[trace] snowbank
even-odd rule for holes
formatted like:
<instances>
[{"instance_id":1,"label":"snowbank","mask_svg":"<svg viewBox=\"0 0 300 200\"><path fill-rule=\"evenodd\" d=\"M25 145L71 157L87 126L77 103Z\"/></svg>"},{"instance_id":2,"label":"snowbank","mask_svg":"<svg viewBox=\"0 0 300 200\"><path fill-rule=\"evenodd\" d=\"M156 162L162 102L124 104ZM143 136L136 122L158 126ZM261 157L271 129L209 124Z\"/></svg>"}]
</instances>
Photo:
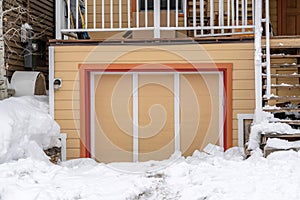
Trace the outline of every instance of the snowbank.
<instances>
[{"instance_id":1,"label":"snowbank","mask_svg":"<svg viewBox=\"0 0 300 200\"><path fill-rule=\"evenodd\" d=\"M299 133L299 130L293 129L290 125L283 123L275 122L278 120L270 113L268 113L264 112L263 119L262 121L253 125L252 125L249 138L248 145L248 149L250 150L254 150L259 147L261 138L261 134L270 133L292 134ZM271 123L269 122L272 121Z\"/></svg>"},{"instance_id":2,"label":"snowbank","mask_svg":"<svg viewBox=\"0 0 300 200\"><path fill-rule=\"evenodd\" d=\"M48 108L47 97L43 96L25 96L23 97L13 97L0 101L0 163L21 158L29 157L30 156L37 159L43 159L44 155L41 148L48 148L54 146L57 142L57 137L59 136L60 130L58 125L51 117L48 113Z\"/></svg>"},{"instance_id":3,"label":"snowbank","mask_svg":"<svg viewBox=\"0 0 300 200\"><path fill-rule=\"evenodd\" d=\"M274 152L267 158L258 156L254 159L241 160L241 148L232 148L223 153L212 150L213 156L203 152L196 151L193 156L186 158L181 157L174 160L175 154L169 160L153 162L158 170L153 172L149 162L133 163L115 163L114 167L118 167L130 169L134 164L136 169L140 168L145 169L150 168L151 172L147 171L137 173L115 170L109 165L98 163L90 159L80 159L65 162L60 165L56 165L28 158L0 165L0 199L7 200L14 200L18 199L27 200L41 199L46 200L60 199L111 200L158 200L162 199L171 200L261 200L269 199L276 200L299 200L300 192L299 188L300 182L300 154L295 152ZM173 164L163 167L158 167L167 163Z\"/></svg>"}]
</instances>

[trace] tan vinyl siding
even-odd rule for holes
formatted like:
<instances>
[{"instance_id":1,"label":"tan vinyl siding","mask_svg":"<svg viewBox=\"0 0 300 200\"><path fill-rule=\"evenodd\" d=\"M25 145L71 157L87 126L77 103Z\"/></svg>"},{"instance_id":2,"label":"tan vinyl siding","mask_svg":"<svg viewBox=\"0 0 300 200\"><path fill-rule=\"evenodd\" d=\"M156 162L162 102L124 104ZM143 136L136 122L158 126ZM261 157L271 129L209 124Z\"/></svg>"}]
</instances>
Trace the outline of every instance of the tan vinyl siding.
<instances>
[{"instance_id":1,"label":"tan vinyl siding","mask_svg":"<svg viewBox=\"0 0 300 200\"><path fill-rule=\"evenodd\" d=\"M60 125L62 131L68 134L67 159L79 157L79 143L78 141L80 124L79 113L79 79L78 64L83 63L111 63L113 59L115 63L147 63L151 62L170 63L185 63L188 61L198 63L233 63L233 78L232 82L233 90L232 94L233 112L233 145L237 145L237 113L253 113L255 106L254 62L254 47L253 43L230 43L230 44L176 45L146 46L123 45L105 46L55 46L55 77L62 78L62 87L59 91L55 92L55 117Z\"/></svg>"}]
</instances>

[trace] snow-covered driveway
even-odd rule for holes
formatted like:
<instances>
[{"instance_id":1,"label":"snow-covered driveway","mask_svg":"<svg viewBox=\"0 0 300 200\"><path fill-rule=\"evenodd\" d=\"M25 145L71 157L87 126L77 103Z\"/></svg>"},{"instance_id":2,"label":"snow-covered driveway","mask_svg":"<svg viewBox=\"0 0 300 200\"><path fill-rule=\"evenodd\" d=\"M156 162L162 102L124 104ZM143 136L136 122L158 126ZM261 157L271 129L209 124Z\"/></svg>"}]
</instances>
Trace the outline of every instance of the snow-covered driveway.
<instances>
[{"instance_id":1,"label":"snow-covered driveway","mask_svg":"<svg viewBox=\"0 0 300 200\"><path fill-rule=\"evenodd\" d=\"M57 165L28 158L0 165L0 199L5 200L50 199L48 200L61 199L69 200L82 199L124 200L149 199L158 200L162 199L205 200L261 200L300 200L300 155L295 152L279 152L271 154L267 159L260 157L259 153L246 160L242 160L236 148L228 151L223 155L210 155L196 151L193 156L186 159L174 155L168 160L162 162L152 161L144 163L116 163L108 165L96 163L89 159L82 159L70 161Z\"/></svg>"}]
</instances>

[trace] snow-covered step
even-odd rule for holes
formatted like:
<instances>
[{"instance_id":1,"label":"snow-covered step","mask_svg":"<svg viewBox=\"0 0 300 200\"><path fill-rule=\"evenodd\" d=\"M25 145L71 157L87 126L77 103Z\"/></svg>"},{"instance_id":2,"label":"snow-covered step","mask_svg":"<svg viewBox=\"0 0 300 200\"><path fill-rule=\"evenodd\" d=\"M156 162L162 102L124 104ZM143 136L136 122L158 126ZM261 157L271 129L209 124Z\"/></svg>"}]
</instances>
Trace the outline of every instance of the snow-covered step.
<instances>
[{"instance_id":1,"label":"snow-covered step","mask_svg":"<svg viewBox=\"0 0 300 200\"><path fill-rule=\"evenodd\" d=\"M263 96L264 101L265 100L282 100L286 101L293 100L300 100L300 96L279 96L273 95L268 99L267 98L266 96Z\"/></svg>"},{"instance_id":2,"label":"snow-covered step","mask_svg":"<svg viewBox=\"0 0 300 200\"><path fill-rule=\"evenodd\" d=\"M300 125L300 120L295 120L285 119L281 119L275 122L279 122L284 123L291 125Z\"/></svg>"},{"instance_id":3,"label":"snow-covered step","mask_svg":"<svg viewBox=\"0 0 300 200\"><path fill-rule=\"evenodd\" d=\"M296 73L292 73L294 74L271 74L271 78L300 78L300 74ZM268 76L265 74L263 74L262 77L265 78Z\"/></svg>"},{"instance_id":4,"label":"snow-covered step","mask_svg":"<svg viewBox=\"0 0 300 200\"><path fill-rule=\"evenodd\" d=\"M272 83L271 88L276 88L280 89L278 88L291 89L295 89L300 88L300 84L294 84L296 85L288 84L273 84ZM264 84L263 89L265 89L268 87L265 85Z\"/></svg>"},{"instance_id":5,"label":"snow-covered step","mask_svg":"<svg viewBox=\"0 0 300 200\"><path fill-rule=\"evenodd\" d=\"M282 64L271 64L271 68L299 68L300 66L300 64L294 63L284 63Z\"/></svg>"},{"instance_id":6,"label":"snow-covered step","mask_svg":"<svg viewBox=\"0 0 300 200\"><path fill-rule=\"evenodd\" d=\"M268 108L263 108L263 111L275 113L284 112L300 112L300 108L289 108L277 107L271 108L272 107Z\"/></svg>"},{"instance_id":7,"label":"snow-covered step","mask_svg":"<svg viewBox=\"0 0 300 200\"><path fill-rule=\"evenodd\" d=\"M294 54L296 55L288 54L281 53L279 54L272 54L271 53L270 58L278 59L276 58L300 58L300 55ZM266 54L263 54L262 57L265 58L266 58Z\"/></svg>"}]
</instances>

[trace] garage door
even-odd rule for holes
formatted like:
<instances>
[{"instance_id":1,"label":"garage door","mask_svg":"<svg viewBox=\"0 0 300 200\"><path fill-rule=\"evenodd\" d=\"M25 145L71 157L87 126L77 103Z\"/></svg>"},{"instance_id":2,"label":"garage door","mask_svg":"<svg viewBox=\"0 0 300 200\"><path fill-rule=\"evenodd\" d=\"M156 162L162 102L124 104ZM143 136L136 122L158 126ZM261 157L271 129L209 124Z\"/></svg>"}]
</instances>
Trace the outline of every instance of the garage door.
<instances>
[{"instance_id":1,"label":"garage door","mask_svg":"<svg viewBox=\"0 0 300 200\"><path fill-rule=\"evenodd\" d=\"M109 73L91 72L91 154L97 161L104 162L161 160L169 158L176 151L181 151L184 156L189 156L196 150L201 150L209 143L223 145L223 76L222 72L173 73L145 72L123 73Z\"/></svg>"}]
</instances>

